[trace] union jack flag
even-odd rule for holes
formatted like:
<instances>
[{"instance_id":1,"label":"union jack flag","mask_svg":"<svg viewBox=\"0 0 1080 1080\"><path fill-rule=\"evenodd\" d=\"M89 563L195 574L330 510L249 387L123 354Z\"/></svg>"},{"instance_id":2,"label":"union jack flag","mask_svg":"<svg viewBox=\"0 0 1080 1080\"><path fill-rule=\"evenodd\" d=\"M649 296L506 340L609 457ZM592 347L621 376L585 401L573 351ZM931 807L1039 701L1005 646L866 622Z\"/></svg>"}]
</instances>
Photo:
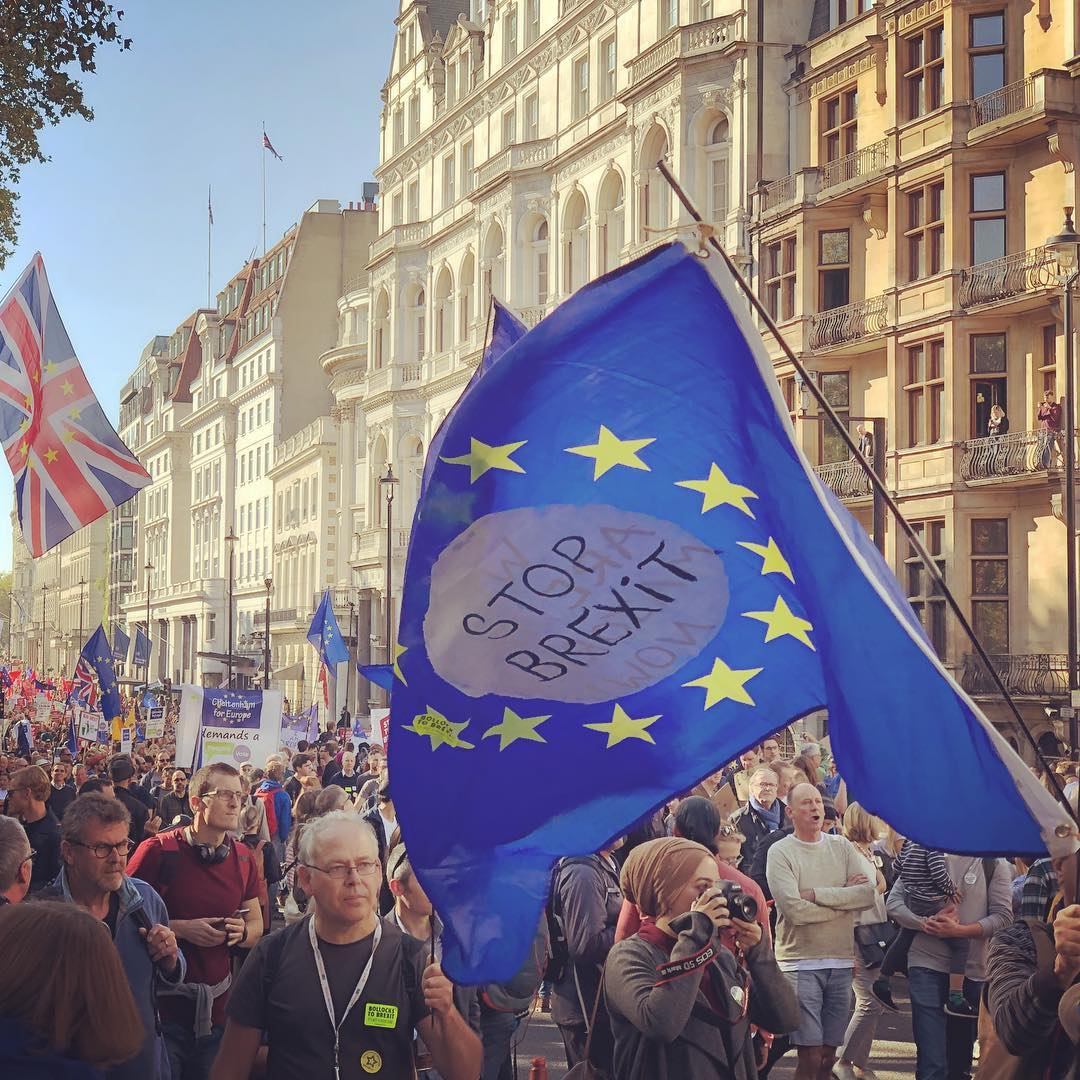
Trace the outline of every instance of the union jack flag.
<instances>
[{"instance_id":1,"label":"union jack flag","mask_svg":"<svg viewBox=\"0 0 1080 1080\"><path fill-rule=\"evenodd\" d=\"M51 294L42 257L38 253L0 305L0 442L15 478L15 500L24 539L33 557L38 557L81 528L125 502L152 480L117 434L102 409L80 365Z\"/></svg>"},{"instance_id":2,"label":"union jack flag","mask_svg":"<svg viewBox=\"0 0 1080 1080\"><path fill-rule=\"evenodd\" d=\"M98 705L99 693L94 670L86 657L81 656L74 671L74 696L90 710L96 710Z\"/></svg>"}]
</instances>

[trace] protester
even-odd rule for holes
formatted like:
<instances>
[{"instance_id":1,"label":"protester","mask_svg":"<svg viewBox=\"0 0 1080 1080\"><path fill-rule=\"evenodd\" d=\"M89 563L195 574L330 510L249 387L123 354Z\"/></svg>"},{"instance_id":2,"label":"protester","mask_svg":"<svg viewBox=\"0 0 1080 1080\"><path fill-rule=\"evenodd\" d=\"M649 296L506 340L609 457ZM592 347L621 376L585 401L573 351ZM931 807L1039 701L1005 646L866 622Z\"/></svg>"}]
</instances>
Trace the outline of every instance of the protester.
<instances>
[{"instance_id":1,"label":"protester","mask_svg":"<svg viewBox=\"0 0 1080 1080\"><path fill-rule=\"evenodd\" d=\"M46 803L51 781L40 766L27 766L16 771L11 775L8 793L8 812L21 821L34 854L30 888L31 894L51 883L60 870L60 829L58 820L48 809Z\"/></svg>"},{"instance_id":2,"label":"protester","mask_svg":"<svg viewBox=\"0 0 1080 1080\"><path fill-rule=\"evenodd\" d=\"M64 812L77 795L74 785L68 782L69 774L69 767L62 762L55 762L51 770L51 784L47 804L48 808L58 820L62 819Z\"/></svg>"},{"instance_id":3,"label":"protester","mask_svg":"<svg viewBox=\"0 0 1080 1080\"><path fill-rule=\"evenodd\" d=\"M790 1039L798 1054L795 1080L818 1080L829 1075L850 1020L855 913L873 905L875 889L855 845L842 836L824 834L825 814L822 796L814 784L798 784L790 793L788 808L794 831L771 845L768 852L766 874L777 912L776 958L799 1000L800 1020Z\"/></svg>"},{"instance_id":4,"label":"protester","mask_svg":"<svg viewBox=\"0 0 1080 1080\"><path fill-rule=\"evenodd\" d=\"M376 835L378 847L378 856L381 864L386 866L387 854L393 836L398 827L395 809L388 779L384 779L380 787L375 808L363 815L363 819L370 824ZM393 897L384 879L381 884L380 897L380 914L387 914L394 906Z\"/></svg>"},{"instance_id":5,"label":"protester","mask_svg":"<svg viewBox=\"0 0 1080 1080\"><path fill-rule=\"evenodd\" d=\"M202 1080L207 1076L224 1029L224 1015L231 981L229 947L253 946L264 931L259 899L257 872L250 850L226 835L237 827L242 798L239 772L227 763L219 762L201 768L192 778L189 796L194 814L192 825L150 837L133 855L128 872L153 886L165 902L173 930L182 943L188 966L185 981L161 999L161 1013L173 1080Z\"/></svg>"},{"instance_id":6,"label":"protester","mask_svg":"<svg viewBox=\"0 0 1080 1080\"><path fill-rule=\"evenodd\" d=\"M129 832L130 816L122 801L91 793L76 800L62 821L61 855L65 864L55 883L40 896L72 903L105 923L119 955L141 1020L142 1048L133 1058L107 1072L108 1080L169 1080L168 1060L163 1040L158 1031L157 986L174 986L183 978L185 967L162 900L149 885L124 873L130 846Z\"/></svg>"},{"instance_id":7,"label":"protester","mask_svg":"<svg viewBox=\"0 0 1080 1080\"><path fill-rule=\"evenodd\" d=\"M786 803L791 788L798 782L800 778L796 769L790 762L778 760L771 764L777 774L778 779L777 796L780 801Z\"/></svg>"},{"instance_id":8,"label":"protester","mask_svg":"<svg viewBox=\"0 0 1080 1080\"><path fill-rule=\"evenodd\" d=\"M120 958L101 922L73 905L43 902L30 904L12 904L0 909L0 954L4 961L4 976L0 981L0 1076L8 1080L100 1080L100 1070L126 1062L141 1050L142 1026ZM63 958L60 963L45 958Z\"/></svg>"},{"instance_id":9,"label":"protester","mask_svg":"<svg viewBox=\"0 0 1080 1080\"><path fill-rule=\"evenodd\" d=\"M951 949L947 938L966 938L970 944L963 992L967 1001L977 1007L986 976L985 967L986 942L997 931L1011 923L1011 876L1006 861L948 854L945 864L952 881L962 882L963 895L959 904L925 919L914 914L907 905L904 882L898 878L887 897L887 914L900 925L917 931L908 953L908 990L911 1001L913 1035L917 1051L916 1080L935 1080L964 1075L971 1067L976 1027L975 1021L946 1015L944 1008L948 996Z\"/></svg>"},{"instance_id":10,"label":"protester","mask_svg":"<svg viewBox=\"0 0 1080 1080\"><path fill-rule=\"evenodd\" d=\"M228 1008L228 1025L212 1074L213 1080L247 1080L265 1033L269 1049L266 1076L271 1080L333 1076L353 1080L375 1074L391 1078L413 1076L413 1030L418 1031L444 1080L475 1080L481 1074L481 1043L454 1008L453 987L436 963L426 963L427 944L402 933L391 921L379 918L377 906L381 869L373 830L353 814L338 812L308 823L300 847L300 885L317 901L315 914L260 942L241 971Z\"/></svg>"},{"instance_id":11,"label":"protester","mask_svg":"<svg viewBox=\"0 0 1080 1080\"><path fill-rule=\"evenodd\" d=\"M833 1073L834 1080L860 1080L869 1066L870 1054L883 1007L870 991L874 975L863 952L881 948L876 943L892 932L885 909L886 880L881 869L881 856L872 849L882 825L857 803L851 803L845 812L843 820L843 834L855 847L863 863L862 872L874 885L873 903L856 915L853 979L855 1005ZM880 963L880 957L873 955L870 962Z\"/></svg>"},{"instance_id":12,"label":"protester","mask_svg":"<svg viewBox=\"0 0 1080 1080\"><path fill-rule=\"evenodd\" d=\"M361 775L355 771L356 755L352 752L346 752L342 758L341 770L328 782L343 789L351 800L355 800L362 786Z\"/></svg>"},{"instance_id":13,"label":"protester","mask_svg":"<svg viewBox=\"0 0 1080 1080\"><path fill-rule=\"evenodd\" d=\"M771 736L762 741L760 749L761 753L762 763L771 765L780 760L781 756L781 748L778 740L775 736Z\"/></svg>"},{"instance_id":14,"label":"protester","mask_svg":"<svg viewBox=\"0 0 1080 1080\"><path fill-rule=\"evenodd\" d=\"M784 804L776 797L779 784L776 771L768 765L758 765L750 775L747 803L731 817L731 822L744 837L738 865L740 870L747 871L752 864L754 853L759 843L768 835L781 829L783 824Z\"/></svg>"},{"instance_id":15,"label":"protester","mask_svg":"<svg viewBox=\"0 0 1080 1080\"><path fill-rule=\"evenodd\" d=\"M292 825L292 808L293 800L283 786L284 767L278 760L272 759L268 761L265 779L260 782L255 790L256 798L262 803L265 813L271 841L280 861L284 862L285 848Z\"/></svg>"},{"instance_id":16,"label":"protester","mask_svg":"<svg viewBox=\"0 0 1080 1080\"><path fill-rule=\"evenodd\" d=\"M593 855L562 859L554 870L551 892L552 917L558 925L565 959L564 969L554 986L552 1017L560 1029L569 1068L583 1061L589 1022L595 1011L596 1027L590 1047L590 1059L595 1066L611 1075L613 1047L610 1025L603 1002L597 1009L603 966L615 939L615 931L623 900L619 880L619 867L612 854L620 845L616 842Z\"/></svg>"},{"instance_id":17,"label":"protester","mask_svg":"<svg viewBox=\"0 0 1080 1080\"><path fill-rule=\"evenodd\" d=\"M160 823L156 817L152 815L136 792L138 785L134 784L135 770L130 754L117 754L109 761L108 774L114 785L116 798L127 808L131 819L130 830L130 838L134 846L139 846L148 833L154 833Z\"/></svg>"},{"instance_id":18,"label":"protester","mask_svg":"<svg viewBox=\"0 0 1080 1080\"><path fill-rule=\"evenodd\" d=\"M284 785L285 790L291 800L294 804L303 789L303 781L310 777L315 777L314 759L312 755L304 753L298 753L292 757L291 762L292 775Z\"/></svg>"},{"instance_id":19,"label":"protester","mask_svg":"<svg viewBox=\"0 0 1080 1080\"><path fill-rule=\"evenodd\" d=\"M176 824L178 818L185 818L190 820L193 816L187 791L188 779L187 774L181 769L177 769L172 772L170 779L170 789L161 796L157 809L157 816L166 827Z\"/></svg>"},{"instance_id":20,"label":"protester","mask_svg":"<svg viewBox=\"0 0 1080 1080\"><path fill-rule=\"evenodd\" d=\"M0 816L0 906L22 902L30 887L33 853L23 827L14 817Z\"/></svg>"},{"instance_id":21,"label":"protester","mask_svg":"<svg viewBox=\"0 0 1080 1080\"><path fill-rule=\"evenodd\" d=\"M619 1077L665 1077L696 1080L757 1076L750 1024L755 1023L775 1033L791 1030L799 1023L799 1011L791 988L780 973L759 923L732 918L719 881L715 857L703 846L682 838L661 838L638 846L628 857L620 878L624 894L645 916L637 934L613 946L606 964L604 991L614 1033L614 1074ZM738 951L716 947L716 935L733 931Z\"/></svg>"}]
</instances>

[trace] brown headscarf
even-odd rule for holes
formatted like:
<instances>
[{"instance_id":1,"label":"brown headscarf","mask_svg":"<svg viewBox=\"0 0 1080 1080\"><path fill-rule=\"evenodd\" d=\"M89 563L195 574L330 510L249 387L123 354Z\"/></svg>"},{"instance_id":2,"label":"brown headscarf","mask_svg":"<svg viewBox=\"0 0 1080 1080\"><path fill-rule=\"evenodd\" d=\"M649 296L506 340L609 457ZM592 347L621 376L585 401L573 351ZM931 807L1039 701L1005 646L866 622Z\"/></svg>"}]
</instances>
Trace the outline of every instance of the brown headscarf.
<instances>
[{"instance_id":1,"label":"brown headscarf","mask_svg":"<svg viewBox=\"0 0 1080 1080\"><path fill-rule=\"evenodd\" d=\"M675 894L692 880L703 859L712 856L708 849L699 843L678 837L666 837L649 841L634 848L624 863L621 874L621 885L624 897L636 905L642 916L656 917L669 910Z\"/></svg>"}]
</instances>

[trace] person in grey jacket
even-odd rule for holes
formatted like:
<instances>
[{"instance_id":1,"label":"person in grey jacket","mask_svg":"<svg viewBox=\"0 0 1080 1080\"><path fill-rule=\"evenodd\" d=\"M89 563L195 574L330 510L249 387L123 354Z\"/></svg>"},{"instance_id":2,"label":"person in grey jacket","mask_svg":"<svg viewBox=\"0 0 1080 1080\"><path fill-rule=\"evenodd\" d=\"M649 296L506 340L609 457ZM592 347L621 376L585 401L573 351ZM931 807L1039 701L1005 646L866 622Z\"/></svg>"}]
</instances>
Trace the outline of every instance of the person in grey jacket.
<instances>
[{"instance_id":1,"label":"person in grey jacket","mask_svg":"<svg viewBox=\"0 0 1080 1080\"><path fill-rule=\"evenodd\" d=\"M164 1041L158 1030L156 996L158 985L175 985L183 980L187 965L170 928L164 901L148 883L125 875L130 818L124 804L96 793L79 796L67 810L62 824L61 853L64 865L55 881L38 897L75 904L103 921L109 930L131 988L144 1030L141 1050L134 1058L107 1071L106 1080L168 1080L171 1074Z\"/></svg>"},{"instance_id":2,"label":"person in grey jacket","mask_svg":"<svg viewBox=\"0 0 1080 1080\"><path fill-rule=\"evenodd\" d=\"M964 991L965 998L977 1007L985 978L986 945L994 933L1012 922L1011 873L1006 861L998 859L982 859L976 856L948 855L946 859L948 871L962 893L960 903L928 918L917 916L907 907L903 882L897 879L887 899L887 913L898 925L918 930L908 954L908 987L911 1000L913 1032L917 1050L916 1080L946 1080L970 1075L976 1025L974 1021L946 1016L944 1008L948 992L948 979L951 951L945 939L959 937L970 939Z\"/></svg>"},{"instance_id":3,"label":"person in grey jacket","mask_svg":"<svg viewBox=\"0 0 1080 1080\"><path fill-rule=\"evenodd\" d=\"M637 933L613 946L605 972L605 993L615 1038L614 1073L620 1080L755 1080L758 1075L751 1035L752 1022L778 1035L796 1029L801 1018L793 988L778 967L759 924L731 917L714 857L704 846L681 838L661 838L635 848L624 865L621 880L624 893L645 917ZM735 930L736 951L720 947L716 933L730 928Z\"/></svg>"},{"instance_id":4,"label":"person in grey jacket","mask_svg":"<svg viewBox=\"0 0 1080 1080\"><path fill-rule=\"evenodd\" d=\"M561 924L567 955L565 970L554 986L552 1016L562 1035L569 1068L582 1061L588 1034L587 1027L598 997L603 966L615 939L615 932L623 898L619 883L619 871L612 854L622 840L590 856L563 859L553 872L552 901L555 920ZM589 1055L595 1065L611 1074L611 1043L610 1026L602 1004L597 1013L596 1030Z\"/></svg>"}]
</instances>

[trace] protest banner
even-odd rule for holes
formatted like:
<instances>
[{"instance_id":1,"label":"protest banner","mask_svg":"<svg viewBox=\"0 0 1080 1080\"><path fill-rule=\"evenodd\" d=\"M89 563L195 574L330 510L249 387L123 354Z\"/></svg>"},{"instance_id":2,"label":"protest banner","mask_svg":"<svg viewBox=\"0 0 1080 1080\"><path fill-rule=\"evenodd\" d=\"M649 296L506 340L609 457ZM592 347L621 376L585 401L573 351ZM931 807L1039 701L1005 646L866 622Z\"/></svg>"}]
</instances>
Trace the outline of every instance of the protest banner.
<instances>
[{"instance_id":1,"label":"protest banner","mask_svg":"<svg viewBox=\"0 0 1080 1080\"><path fill-rule=\"evenodd\" d=\"M164 708L160 707L154 707L147 710L147 717L145 729L145 738L149 740L163 738L165 729L165 722L164 718L165 712Z\"/></svg>"},{"instance_id":2,"label":"protest banner","mask_svg":"<svg viewBox=\"0 0 1080 1080\"><path fill-rule=\"evenodd\" d=\"M133 748L135 731L133 727L125 726L121 728L120 741L120 753L125 754L130 754Z\"/></svg>"},{"instance_id":3,"label":"protest banner","mask_svg":"<svg viewBox=\"0 0 1080 1080\"><path fill-rule=\"evenodd\" d=\"M298 748L298 743L302 740L314 741L318 736L318 727L317 710L312 709L298 715L282 714L279 742L279 747L287 747L291 752L296 752Z\"/></svg>"},{"instance_id":4,"label":"protest banner","mask_svg":"<svg viewBox=\"0 0 1080 1080\"><path fill-rule=\"evenodd\" d=\"M78 715L77 733L80 740L92 742L99 740L99 728L105 724L101 714L80 709Z\"/></svg>"},{"instance_id":5,"label":"protest banner","mask_svg":"<svg viewBox=\"0 0 1080 1080\"><path fill-rule=\"evenodd\" d=\"M176 733L176 763L178 767L197 768L215 761L225 761L237 767L245 763L263 767L267 758L276 748L281 732L282 695L280 691L253 691L206 688L185 685L181 689L181 700Z\"/></svg>"},{"instance_id":6,"label":"protest banner","mask_svg":"<svg viewBox=\"0 0 1080 1080\"><path fill-rule=\"evenodd\" d=\"M372 744L381 746L385 749L388 743L390 720L390 710L385 708L376 708L371 710L371 740Z\"/></svg>"},{"instance_id":7,"label":"protest banner","mask_svg":"<svg viewBox=\"0 0 1080 1080\"><path fill-rule=\"evenodd\" d=\"M50 720L52 709L52 704L44 693L39 693L35 700L35 725L47 725Z\"/></svg>"}]
</instances>

